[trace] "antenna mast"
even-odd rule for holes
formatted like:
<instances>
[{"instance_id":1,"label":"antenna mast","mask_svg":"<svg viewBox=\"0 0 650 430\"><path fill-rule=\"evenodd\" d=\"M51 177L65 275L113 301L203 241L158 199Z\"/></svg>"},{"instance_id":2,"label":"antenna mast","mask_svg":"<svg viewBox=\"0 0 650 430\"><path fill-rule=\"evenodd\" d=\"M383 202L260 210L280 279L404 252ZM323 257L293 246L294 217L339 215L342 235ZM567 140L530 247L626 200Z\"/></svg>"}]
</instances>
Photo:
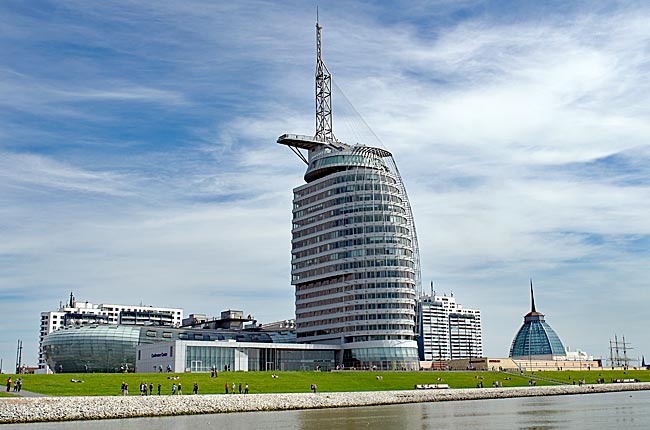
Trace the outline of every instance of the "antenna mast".
<instances>
[{"instance_id":1,"label":"antenna mast","mask_svg":"<svg viewBox=\"0 0 650 430\"><path fill-rule=\"evenodd\" d=\"M316 133L314 137L315 140L326 142L336 142L337 140L334 136L332 129L332 115L331 92L331 74L322 60L321 33L322 28L319 23L318 14L317 9L317 21L316 25L317 35L317 63L315 80L316 100Z\"/></svg>"}]
</instances>

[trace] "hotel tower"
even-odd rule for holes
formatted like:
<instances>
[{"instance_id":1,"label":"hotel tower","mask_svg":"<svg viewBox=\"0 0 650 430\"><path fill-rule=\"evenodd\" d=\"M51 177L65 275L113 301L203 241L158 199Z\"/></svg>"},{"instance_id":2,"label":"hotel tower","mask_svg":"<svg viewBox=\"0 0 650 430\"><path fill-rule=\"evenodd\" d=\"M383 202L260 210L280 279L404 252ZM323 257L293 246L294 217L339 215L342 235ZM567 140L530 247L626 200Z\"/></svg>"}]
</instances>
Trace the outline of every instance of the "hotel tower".
<instances>
[{"instance_id":1,"label":"hotel tower","mask_svg":"<svg viewBox=\"0 0 650 430\"><path fill-rule=\"evenodd\" d=\"M292 241L292 283L295 287L296 332L299 343L340 344L341 356L337 358L344 367L415 370L419 367L415 328L416 291L419 287L419 256L414 221L405 188L390 152L382 148L340 142L332 132L331 76L321 57L321 27L317 22L316 113L316 132L314 136L287 134L278 137L278 143L288 146L307 166L303 184L294 189Z\"/></svg>"}]
</instances>

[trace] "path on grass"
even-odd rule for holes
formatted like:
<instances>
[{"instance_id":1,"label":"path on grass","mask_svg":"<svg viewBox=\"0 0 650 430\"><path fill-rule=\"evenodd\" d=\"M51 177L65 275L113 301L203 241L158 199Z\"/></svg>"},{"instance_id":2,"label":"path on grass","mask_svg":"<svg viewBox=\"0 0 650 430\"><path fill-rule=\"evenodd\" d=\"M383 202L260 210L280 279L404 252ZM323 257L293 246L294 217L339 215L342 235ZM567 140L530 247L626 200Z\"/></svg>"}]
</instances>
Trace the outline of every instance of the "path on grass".
<instances>
[{"instance_id":1,"label":"path on grass","mask_svg":"<svg viewBox=\"0 0 650 430\"><path fill-rule=\"evenodd\" d=\"M13 394L14 394L21 397L34 397L32 398L41 397L48 397L47 395L39 393L31 392L26 390L22 390L18 392L13 392Z\"/></svg>"}]
</instances>

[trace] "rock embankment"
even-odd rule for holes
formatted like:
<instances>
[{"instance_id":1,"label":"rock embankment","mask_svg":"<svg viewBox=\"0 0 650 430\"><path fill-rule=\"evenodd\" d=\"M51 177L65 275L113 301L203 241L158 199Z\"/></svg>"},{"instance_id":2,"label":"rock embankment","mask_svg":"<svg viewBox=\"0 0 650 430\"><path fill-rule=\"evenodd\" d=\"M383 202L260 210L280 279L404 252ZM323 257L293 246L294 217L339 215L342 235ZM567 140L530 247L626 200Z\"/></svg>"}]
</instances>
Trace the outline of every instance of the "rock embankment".
<instances>
[{"instance_id":1,"label":"rock embankment","mask_svg":"<svg viewBox=\"0 0 650 430\"><path fill-rule=\"evenodd\" d=\"M56 421L120 418L240 412L366 406L389 404L504 398L536 396L583 394L622 391L650 390L650 383L631 383L629 384L575 385L528 387L509 387L493 388L369 392L306 393L261 394L159 396L67 397L19 398L0 398L0 423L10 423Z\"/></svg>"}]
</instances>

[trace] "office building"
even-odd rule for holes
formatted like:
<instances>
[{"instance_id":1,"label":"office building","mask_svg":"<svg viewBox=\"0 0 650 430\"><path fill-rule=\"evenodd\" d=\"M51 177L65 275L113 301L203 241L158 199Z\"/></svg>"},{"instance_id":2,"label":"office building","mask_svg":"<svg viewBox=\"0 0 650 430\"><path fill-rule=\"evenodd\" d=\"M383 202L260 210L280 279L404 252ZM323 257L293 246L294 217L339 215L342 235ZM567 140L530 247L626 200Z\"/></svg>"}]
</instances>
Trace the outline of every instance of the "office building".
<instances>
[{"instance_id":1,"label":"office building","mask_svg":"<svg viewBox=\"0 0 650 430\"><path fill-rule=\"evenodd\" d=\"M292 283L295 287L296 331L298 342L316 344L335 344L341 346L342 357L338 357L346 368L417 369L419 364L415 334L415 313L416 291L419 280L419 263L417 241L413 217L404 185L390 152L383 148L340 142L332 132L331 76L321 58L321 28L317 22L316 115L316 133L313 137L287 134L278 137L278 143L287 146L306 163L305 184L294 189L292 243Z\"/></svg>"},{"instance_id":2,"label":"office building","mask_svg":"<svg viewBox=\"0 0 650 430\"><path fill-rule=\"evenodd\" d=\"M463 308L461 304L457 303L453 295L439 295L433 294L420 297L417 309L419 326L418 335L420 358L423 361L433 362L433 367L444 368L449 360L463 359L475 357L482 357L483 353L481 314L480 310Z\"/></svg>"}]
</instances>

